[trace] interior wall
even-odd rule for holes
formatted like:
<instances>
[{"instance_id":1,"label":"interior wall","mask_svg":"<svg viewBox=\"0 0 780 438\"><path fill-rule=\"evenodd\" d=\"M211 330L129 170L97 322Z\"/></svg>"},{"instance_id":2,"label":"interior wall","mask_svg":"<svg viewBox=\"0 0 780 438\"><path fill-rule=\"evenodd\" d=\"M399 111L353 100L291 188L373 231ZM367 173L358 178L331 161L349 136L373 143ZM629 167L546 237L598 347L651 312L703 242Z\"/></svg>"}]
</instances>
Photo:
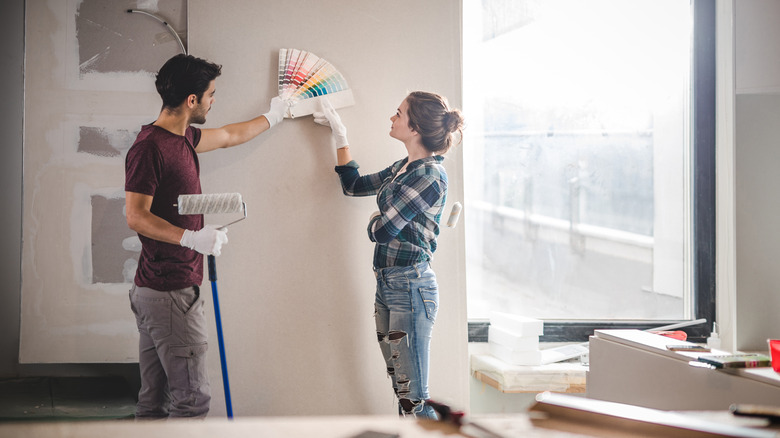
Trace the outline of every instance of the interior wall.
<instances>
[{"instance_id":1,"label":"interior wall","mask_svg":"<svg viewBox=\"0 0 780 438\"><path fill-rule=\"evenodd\" d=\"M780 320L775 311L780 307L780 294L776 291L780 281L780 272L777 268L777 256L780 245L780 233L777 226L780 213L780 201L773 193L780 182L777 170L780 166L780 152L776 144L780 133L777 121L780 117L780 55L774 48L780 36L776 24L780 18L780 3L772 0L739 0L734 3L735 51L735 78L736 88L734 124L735 148L734 158L735 182L736 293L734 297L736 330L735 349L745 351L767 351L767 338L780 338Z\"/></svg>"},{"instance_id":2,"label":"interior wall","mask_svg":"<svg viewBox=\"0 0 780 438\"><path fill-rule=\"evenodd\" d=\"M108 3L97 0L47 0L26 3L25 106L22 230L22 281L19 360L23 364L92 363L125 363L137 361L137 332L127 296L140 249L138 237L127 227L124 216L124 157L141 125L153 121L161 105L154 87L154 74L163 62L180 51L179 44L163 24L145 15L127 13L128 9L139 9L165 17L175 29L186 29L185 0L120 0Z\"/></svg>"},{"instance_id":3,"label":"interior wall","mask_svg":"<svg viewBox=\"0 0 780 438\"><path fill-rule=\"evenodd\" d=\"M780 233L777 228L780 215L780 202L774 189L779 183L777 170L780 166L780 150L777 146L777 140L780 136L780 125L776 122L780 116L780 95L743 94L736 97L736 134L737 152L736 157L737 287L738 293L736 302L737 330L737 349L744 351L769 349L765 340L780 338L780 318L776 315L780 305L778 261L778 249L780 245Z\"/></svg>"},{"instance_id":4,"label":"interior wall","mask_svg":"<svg viewBox=\"0 0 780 438\"><path fill-rule=\"evenodd\" d=\"M780 29L776 25L780 12L780 3L774 0L734 0L735 40L736 44L735 57L735 85L738 94L776 93L780 92L780 54L771 48L775 45L767 43L780 40Z\"/></svg>"},{"instance_id":5,"label":"interior wall","mask_svg":"<svg viewBox=\"0 0 780 438\"><path fill-rule=\"evenodd\" d=\"M375 198L345 198L334 170L335 154L327 128L315 125L310 116L286 121L246 145L201 156L203 192L241 192L248 207L248 219L230 228L228 245L218 260L220 301L234 408L241 414L394 414L393 396L377 344L373 318L374 277L372 270L372 245L365 233L367 218L376 209ZM408 91L419 89L443 93L454 106L460 106L460 4L449 0L392 2L353 0L333 2L288 1L277 3L234 0L229 8L218 2L195 0L188 2L190 52L223 65L207 127L247 119L265 111L276 92L279 48L294 48L309 51L331 62L344 75L354 93L356 105L338 111L347 128L353 156L360 163L362 172L376 172L405 156L403 145L389 137L390 118ZM463 226L452 229L443 226L433 264L440 282L441 305L433 335L430 390L433 397L467 407L468 371L463 244ZM461 147L449 152L445 163L450 179L447 212L454 201L462 200ZM215 397L212 410L220 408L219 364L213 359L210 367Z\"/></svg>"},{"instance_id":6,"label":"interior wall","mask_svg":"<svg viewBox=\"0 0 780 438\"><path fill-rule=\"evenodd\" d=\"M0 199L0 244L3 249L0 256L0 276L3 280L0 289L0 358L0 377L17 375L18 364L21 276L21 228L22 180L23 111L24 33L24 0L9 0L3 4L3 14L0 14L0 38L2 42L0 54L0 70L5 86L4 101L1 114L0 142L3 146L3 158L0 162L0 185L3 189Z\"/></svg>"}]
</instances>

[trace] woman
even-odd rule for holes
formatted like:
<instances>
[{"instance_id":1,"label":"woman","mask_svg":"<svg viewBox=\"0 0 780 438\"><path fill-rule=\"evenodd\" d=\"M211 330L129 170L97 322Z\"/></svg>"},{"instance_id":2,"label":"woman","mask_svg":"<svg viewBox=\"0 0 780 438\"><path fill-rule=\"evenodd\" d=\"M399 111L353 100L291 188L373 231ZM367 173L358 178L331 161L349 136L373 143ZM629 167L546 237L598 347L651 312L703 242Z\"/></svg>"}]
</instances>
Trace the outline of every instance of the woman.
<instances>
[{"instance_id":1,"label":"woman","mask_svg":"<svg viewBox=\"0 0 780 438\"><path fill-rule=\"evenodd\" d=\"M460 110L449 108L445 98L436 94L417 91L408 95L391 118L390 136L404 143L408 156L377 173L361 176L350 154L345 128L335 110L325 100L322 111L314 114L315 122L331 127L337 150L337 172L340 177L344 193L349 196L377 195L378 211L371 216L368 226L368 237L375 245L373 265L377 282L375 300L375 319L379 344L398 400L400 414L437 419L434 409L424 401L428 399L428 374L431 333L438 309L438 284L430 262L437 245L436 240L447 193L447 176L442 157L461 137L464 122Z\"/></svg>"}]
</instances>

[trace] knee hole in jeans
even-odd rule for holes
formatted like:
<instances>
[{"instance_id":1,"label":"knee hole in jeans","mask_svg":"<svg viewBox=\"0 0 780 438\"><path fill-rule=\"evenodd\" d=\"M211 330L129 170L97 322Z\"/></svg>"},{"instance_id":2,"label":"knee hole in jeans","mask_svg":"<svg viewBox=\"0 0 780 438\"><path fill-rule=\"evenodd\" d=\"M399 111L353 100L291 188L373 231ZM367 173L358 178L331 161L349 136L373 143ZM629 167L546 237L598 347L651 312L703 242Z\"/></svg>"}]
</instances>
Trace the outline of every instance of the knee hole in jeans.
<instances>
[{"instance_id":1,"label":"knee hole in jeans","mask_svg":"<svg viewBox=\"0 0 780 438\"><path fill-rule=\"evenodd\" d=\"M407 336L407 333L402 331L393 331L389 333L388 338L391 341L397 341L402 339Z\"/></svg>"}]
</instances>

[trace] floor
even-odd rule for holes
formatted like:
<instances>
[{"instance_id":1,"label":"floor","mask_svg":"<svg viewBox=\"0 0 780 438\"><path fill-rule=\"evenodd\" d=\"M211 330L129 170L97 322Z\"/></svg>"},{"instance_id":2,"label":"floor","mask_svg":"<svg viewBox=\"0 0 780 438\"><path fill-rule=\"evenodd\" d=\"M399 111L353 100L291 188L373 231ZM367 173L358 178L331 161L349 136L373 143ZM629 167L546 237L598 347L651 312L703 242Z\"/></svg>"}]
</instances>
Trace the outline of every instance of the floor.
<instances>
[{"instance_id":1,"label":"floor","mask_svg":"<svg viewBox=\"0 0 780 438\"><path fill-rule=\"evenodd\" d=\"M124 419L133 419L135 407L135 394L126 380L120 377L34 377L20 379L0 380L0 422L19 421L50 421Z\"/></svg>"}]
</instances>

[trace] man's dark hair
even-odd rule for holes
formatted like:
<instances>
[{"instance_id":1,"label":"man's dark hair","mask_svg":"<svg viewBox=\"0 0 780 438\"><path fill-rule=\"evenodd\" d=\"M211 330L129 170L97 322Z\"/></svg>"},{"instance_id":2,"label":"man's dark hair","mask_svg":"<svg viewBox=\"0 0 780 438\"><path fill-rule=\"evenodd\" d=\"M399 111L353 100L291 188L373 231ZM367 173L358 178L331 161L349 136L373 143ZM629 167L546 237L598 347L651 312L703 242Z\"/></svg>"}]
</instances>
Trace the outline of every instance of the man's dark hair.
<instances>
[{"instance_id":1,"label":"man's dark hair","mask_svg":"<svg viewBox=\"0 0 780 438\"><path fill-rule=\"evenodd\" d=\"M198 102L202 99L204 92L208 89L210 82L218 77L221 73L221 66L190 55L178 54L168 60L160 69L156 76L156 88L162 99L164 108L177 108L188 96L193 94L197 96Z\"/></svg>"}]
</instances>

